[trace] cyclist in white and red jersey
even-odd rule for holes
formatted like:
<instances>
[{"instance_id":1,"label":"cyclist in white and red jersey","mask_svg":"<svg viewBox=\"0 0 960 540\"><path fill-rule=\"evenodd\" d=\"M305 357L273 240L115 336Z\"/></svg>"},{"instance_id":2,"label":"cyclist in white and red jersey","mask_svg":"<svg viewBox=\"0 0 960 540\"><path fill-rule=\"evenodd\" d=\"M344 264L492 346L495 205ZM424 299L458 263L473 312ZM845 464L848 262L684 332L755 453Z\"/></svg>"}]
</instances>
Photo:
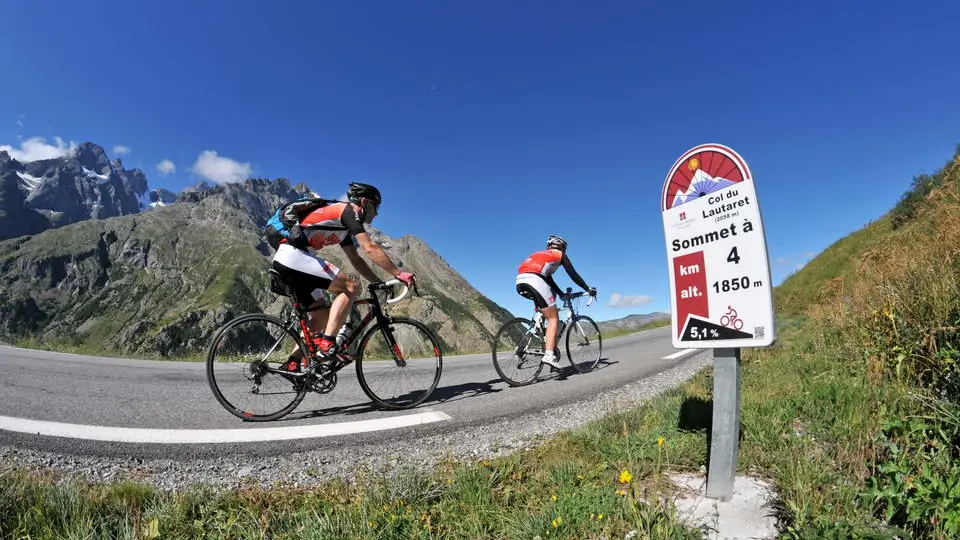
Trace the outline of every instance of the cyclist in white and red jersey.
<instances>
[{"instance_id":1,"label":"cyclist in white and red jersey","mask_svg":"<svg viewBox=\"0 0 960 540\"><path fill-rule=\"evenodd\" d=\"M415 276L395 266L379 245L370 238L363 225L372 222L381 203L381 194L375 186L354 182L349 185L347 193L348 201L328 204L313 211L300 220L300 231L309 247L317 251L329 246L339 245L357 271L370 282L382 281L358 253L357 247L362 247L372 261L409 286L415 285ZM308 324L312 332L320 334L316 344L322 355L336 355L340 350L331 351L335 344L335 335L344 323L359 290L359 284L330 262L303 249L299 249L284 239L279 246L271 264L292 287L294 295L303 306L314 307L326 304L325 291L335 294L328 317L310 315ZM294 351L288 362L288 369L297 370L301 361L299 351ZM343 355L343 361L352 360Z\"/></svg>"},{"instance_id":2,"label":"cyclist in white and red jersey","mask_svg":"<svg viewBox=\"0 0 960 540\"><path fill-rule=\"evenodd\" d=\"M559 369L559 363L556 351L556 340L559 323L558 310L555 296L563 294L551 275L562 266L572 280L592 296L596 296L596 289L588 286L574 268L566 253L567 243L563 237L556 235L550 235L547 242L547 249L535 252L526 258L519 267L516 279L516 290L520 295L533 301L536 308L547 318L547 331L545 347L546 352L541 361Z\"/></svg>"}]
</instances>

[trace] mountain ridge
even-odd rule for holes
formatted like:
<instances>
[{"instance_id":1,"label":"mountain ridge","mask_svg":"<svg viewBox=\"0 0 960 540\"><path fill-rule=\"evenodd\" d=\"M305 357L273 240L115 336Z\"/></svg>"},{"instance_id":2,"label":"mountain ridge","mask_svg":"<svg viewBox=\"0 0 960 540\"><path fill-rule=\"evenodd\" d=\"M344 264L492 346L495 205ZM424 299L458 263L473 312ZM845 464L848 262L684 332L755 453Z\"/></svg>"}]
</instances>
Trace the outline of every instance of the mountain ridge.
<instances>
[{"instance_id":1,"label":"mountain ridge","mask_svg":"<svg viewBox=\"0 0 960 540\"><path fill-rule=\"evenodd\" d=\"M78 347L85 350L168 357L200 355L212 332L231 317L247 312L283 313L288 309L286 300L271 293L266 272L272 251L262 238L262 226L278 205L307 193L310 187L283 179L255 179L180 193L173 203L137 213L101 219L88 219L0 242L0 339L13 342L31 340L46 346ZM421 293L389 308L390 312L418 318L437 332L447 354L480 348L511 314L475 289L424 242L411 234L393 238L368 224L370 234L396 262L418 275ZM353 274L351 266L342 252L323 250L325 259ZM375 273L384 273L368 260Z\"/></svg>"}]
</instances>

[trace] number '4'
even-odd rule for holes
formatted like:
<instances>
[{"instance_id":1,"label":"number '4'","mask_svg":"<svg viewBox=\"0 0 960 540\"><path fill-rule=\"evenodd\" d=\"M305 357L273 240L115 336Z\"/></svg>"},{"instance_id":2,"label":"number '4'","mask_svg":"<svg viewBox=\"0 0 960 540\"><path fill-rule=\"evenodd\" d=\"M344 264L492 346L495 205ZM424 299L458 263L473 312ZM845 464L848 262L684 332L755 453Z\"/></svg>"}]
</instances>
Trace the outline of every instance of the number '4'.
<instances>
[{"instance_id":1,"label":"number '4'","mask_svg":"<svg viewBox=\"0 0 960 540\"><path fill-rule=\"evenodd\" d=\"M727 262L733 262L734 264L738 264L740 260L740 257L736 246L734 246L730 252L727 258Z\"/></svg>"}]
</instances>

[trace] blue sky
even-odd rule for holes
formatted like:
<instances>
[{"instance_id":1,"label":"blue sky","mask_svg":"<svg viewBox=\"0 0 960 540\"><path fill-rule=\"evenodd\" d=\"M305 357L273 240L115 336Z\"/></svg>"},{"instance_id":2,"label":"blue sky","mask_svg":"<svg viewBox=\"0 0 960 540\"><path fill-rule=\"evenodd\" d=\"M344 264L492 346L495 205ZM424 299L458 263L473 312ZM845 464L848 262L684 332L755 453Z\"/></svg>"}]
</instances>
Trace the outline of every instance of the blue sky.
<instances>
[{"instance_id":1,"label":"blue sky","mask_svg":"<svg viewBox=\"0 0 960 540\"><path fill-rule=\"evenodd\" d=\"M529 314L529 304L513 291L518 263L554 232L568 237L573 264L601 296L586 312L601 320L670 308L667 263L658 197L668 168L686 149L706 141L730 145L747 159L755 177L775 284L814 254L890 209L915 174L940 168L960 140L960 47L954 33L960 5L954 2L871 3L689 2L678 3L604 2L253 2L249 1L77 2L39 0L4 3L0 66L0 144L35 152L37 136L46 144L92 141L147 173L151 186L179 190L206 177L226 181L248 175L304 181L326 195L339 195L350 180L380 185L386 200L375 225L393 237L408 233L422 238L484 294L515 313ZM649 301L617 307L608 304L613 293ZM164 159L176 165L164 175L156 167Z\"/></svg>"}]
</instances>

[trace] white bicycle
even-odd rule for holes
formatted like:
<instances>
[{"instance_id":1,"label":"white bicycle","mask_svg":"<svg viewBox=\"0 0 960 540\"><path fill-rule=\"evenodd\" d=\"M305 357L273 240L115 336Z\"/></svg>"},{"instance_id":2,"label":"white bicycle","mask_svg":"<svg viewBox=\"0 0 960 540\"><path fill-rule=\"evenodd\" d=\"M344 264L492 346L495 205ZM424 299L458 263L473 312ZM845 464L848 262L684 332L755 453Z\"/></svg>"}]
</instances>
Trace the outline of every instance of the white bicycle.
<instances>
[{"instance_id":1,"label":"white bicycle","mask_svg":"<svg viewBox=\"0 0 960 540\"><path fill-rule=\"evenodd\" d=\"M518 317L505 322L495 335L492 350L493 364L499 376L510 386L520 386L527 385L537 380L543 367L541 360L545 353L546 320L537 309L532 319ZM557 344L564 338L567 357L574 369L581 373L592 371L600 360L602 352L602 343L599 326L592 318L578 313L573 301L589 295L588 307L596 298L584 292L572 293L570 287L561 297L562 303L559 309L561 315L557 336Z\"/></svg>"}]
</instances>

